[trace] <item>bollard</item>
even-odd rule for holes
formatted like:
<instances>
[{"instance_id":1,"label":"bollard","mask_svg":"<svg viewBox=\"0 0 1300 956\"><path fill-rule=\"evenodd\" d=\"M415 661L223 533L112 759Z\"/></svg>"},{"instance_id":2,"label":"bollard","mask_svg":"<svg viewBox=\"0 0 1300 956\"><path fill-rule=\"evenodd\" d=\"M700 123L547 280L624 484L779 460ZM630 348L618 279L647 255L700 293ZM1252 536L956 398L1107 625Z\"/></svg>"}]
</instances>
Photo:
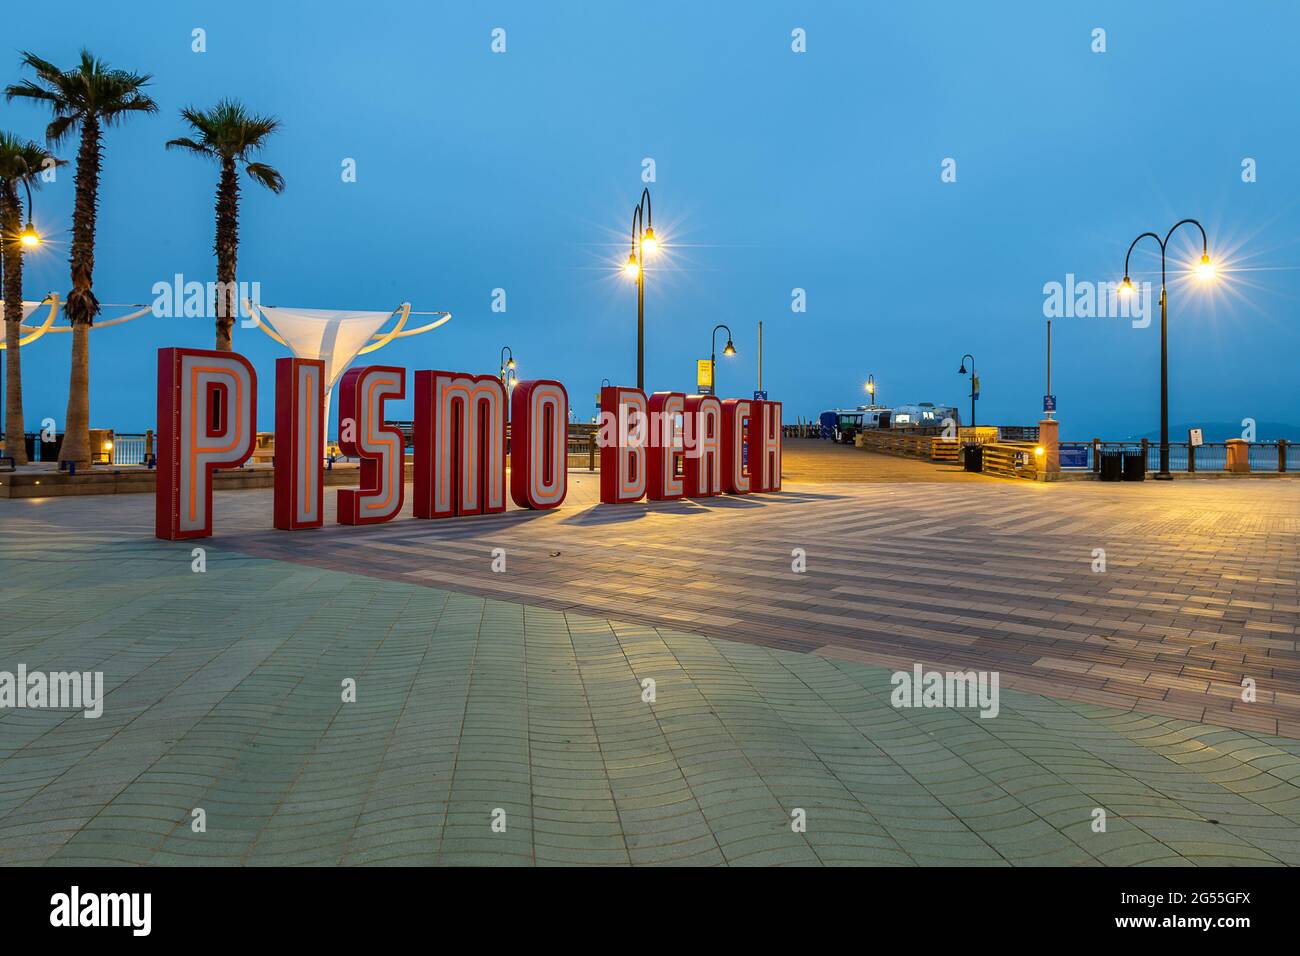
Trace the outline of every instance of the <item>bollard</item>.
<instances>
[{"instance_id":1,"label":"bollard","mask_svg":"<svg viewBox=\"0 0 1300 956\"><path fill-rule=\"evenodd\" d=\"M1285 473L1287 469L1287 455L1288 441L1285 439L1279 439L1278 444L1278 469L1279 473Z\"/></svg>"},{"instance_id":2,"label":"bollard","mask_svg":"<svg viewBox=\"0 0 1300 956\"><path fill-rule=\"evenodd\" d=\"M1227 472L1235 474L1248 474L1250 470L1248 454L1249 445L1244 439L1230 439L1226 442L1227 450L1227 463L1226 468Z\"/></svg>"}]
</instances>

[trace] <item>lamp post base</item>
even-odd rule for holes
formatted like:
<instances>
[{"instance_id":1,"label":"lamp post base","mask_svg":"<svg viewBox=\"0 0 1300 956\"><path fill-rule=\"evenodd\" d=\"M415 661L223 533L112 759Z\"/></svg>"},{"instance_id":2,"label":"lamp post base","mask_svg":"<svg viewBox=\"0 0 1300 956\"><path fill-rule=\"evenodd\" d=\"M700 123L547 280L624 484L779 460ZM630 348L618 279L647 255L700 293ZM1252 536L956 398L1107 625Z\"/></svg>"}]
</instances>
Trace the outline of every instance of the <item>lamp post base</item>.
<instances>
[{"instance_id":1,"label":"lamp post base","mask_svg":"<svg viewBox=\"0 0 1300 956\"><path fill-rule=\"evenodd\" d=\"M1173 480L1173 474L1169 472L1158 472L1152 475L1153 480L1167 480L1165 481Z\"/></svg>"}]
</instances>

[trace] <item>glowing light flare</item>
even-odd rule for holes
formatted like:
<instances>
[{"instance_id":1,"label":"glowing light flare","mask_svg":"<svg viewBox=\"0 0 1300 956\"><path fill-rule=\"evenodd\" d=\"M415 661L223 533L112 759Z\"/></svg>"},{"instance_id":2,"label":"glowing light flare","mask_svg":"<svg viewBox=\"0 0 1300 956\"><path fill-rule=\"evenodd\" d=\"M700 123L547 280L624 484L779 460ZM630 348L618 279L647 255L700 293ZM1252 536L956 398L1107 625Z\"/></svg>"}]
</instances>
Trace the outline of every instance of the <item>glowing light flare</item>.
<instances>
[{"instance_id":1,"label":"glowing light flare","mask_svg":"<svg viewBox=\"0 0 1300 956\"><path fill-rule=\"evenodd\" d=\"M1203 281L1209 281L1215 278L1216 274L1216 269L1215 265L1210 259L1208 254L1203 254L1196 268L1196 273L1198 278Z\"/></svg>"}]
</instances>

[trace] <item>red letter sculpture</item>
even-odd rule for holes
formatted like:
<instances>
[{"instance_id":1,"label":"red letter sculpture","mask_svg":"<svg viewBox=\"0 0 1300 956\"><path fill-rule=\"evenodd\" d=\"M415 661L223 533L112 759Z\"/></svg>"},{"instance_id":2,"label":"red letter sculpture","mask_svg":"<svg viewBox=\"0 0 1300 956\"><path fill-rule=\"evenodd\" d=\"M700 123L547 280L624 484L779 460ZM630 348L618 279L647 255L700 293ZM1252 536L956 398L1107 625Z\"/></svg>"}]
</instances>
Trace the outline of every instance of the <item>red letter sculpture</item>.
<instances>
[{"instance_id":1,"label":"red letter sculpture","mask_svg":"<svg viewBox=\"0 0 1300 956\"><path fill-rule=\"evenodd\" d=\"M511 495L517 506L534 509L554 508L562 503L567 493L567 442L568 398L566 390L558 381L536 380L519 383L511 394Z\"/></svg>"},{"instance_id":2,"label":"red letter sculpture","mask_svg":"<svg viewBox=\"0 0 1300 956\"><path fill-rule=\"evenodd\" d=\"M723 488L729 495L750 493L753 458L749 448L749 437L756 429L752 428L751 402L744 400L728 399L723 402Z\"/></svg>"},{"instance_id":3,"label":"red letter sculpture","mask_svg":"<svg viewBox=\"0 0 1300 956\"><path fill-rule=\"evenodd\" d=\"M212 534L212 477L215 469L239 467L249 458L255 446L256 376L252 366L243 356L229 352L167 347L158 351L158 464L156 484L156 536L168 540L206 537Z\"/></svg>"},{"instance_id":4,"label":"red letter sculpture","mask_svg":"<svg viewBox=\"0 0 1300 956\"><path fill-rule=\"evenodd\" d=\"M648 497L652 500L670 500L684 497L683 481L682 476L678 474L677 463L683 456L683 443L681 419L685 410L685 397L682 393L656 392L649 399L651 441L649 446L648 481L647 485Z\"/></svg>"},{"instance_id":5,"label":"red letter sculpture","mask_svg":"<svg viewBox=\"0 0 1300 956\"><path fill-rule=\"evenodd\" d=\"M600 433L601 454L600 497L602 503L625 503L638 501L645 495L647 487L646 421L648 400L640 389L604 385L601 390L602 423Z\"/></svg>"},{"instance_id":6,"label":"red letter sculpture","mask_svg":"<svg viewBox=\"0 0 1300 956\"><path fill-rule=\"evenodd\" d=\"M693 497L706 497L720 494L722 489L721 474L723 410L721 402L714 396L692 395L685 398L686 452L684 466L686 495Z\"/></svg>"},{"instance_id":7,"label":"red letter sculpture","mask_svg":"<svg viewBox=\"0 0 1300 956\"><path fill-rule=\"evenodd\" d=\"M416 371L414 513L416 518L439 518L463 515L497 513L505 511L505 428L506 398L503 384L494 376L472 376L457 372L436 371Z\"/></svg>"},{"instance_id":8,"label":"red letter sculpture","mask_svg":"<svg viewBox=\"0 0 1300 956\"><path fill-rule=\"evenodd\" d=\"M339 489L337 497L337 519L339 523L351 525L386 522L401 512L404 498L404 440L399 428L384 425L384 405L389 398L401 400L405 393L405 369L388 366L367 366L348 370L341 381L340 420L340 447L346 456L360 458L360 489Z\"/></svg>"},{"instance_id":9,"label":"red letter sculpture","mask_svg":"<svg viewBox=\"0 0 1300 956\"><path fill-rule=\"evenodd\" d=\"M274 527L283 531L323 526L324 388L324 361L281 357L276 363Z\"/></svg>"},{"instance_id":10,"label":"red letter sculpture","mask_svg":"<svg viewBox=\"0 0 1300 956\"><path fill-rule=\"evenodd\" d=\"M769 401L754 402L751 430L751 448L749 460L753 486L751 490L765 492L781 491L781 465L782 431L781 419L782 403Z\"/></svg>"}]
</instances>

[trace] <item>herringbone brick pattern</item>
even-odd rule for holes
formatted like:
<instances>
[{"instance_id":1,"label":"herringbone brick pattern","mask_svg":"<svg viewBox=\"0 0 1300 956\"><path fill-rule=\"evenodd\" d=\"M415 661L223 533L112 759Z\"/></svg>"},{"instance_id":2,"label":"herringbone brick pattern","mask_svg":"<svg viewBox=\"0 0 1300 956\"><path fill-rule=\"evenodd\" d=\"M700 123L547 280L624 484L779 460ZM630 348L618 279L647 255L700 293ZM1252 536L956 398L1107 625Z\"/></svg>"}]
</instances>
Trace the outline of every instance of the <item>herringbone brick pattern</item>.
<instances>
[{"instance_id":1,"label":"herringbone brick pattern","mask_svg":"<svg viewBox=\"0 0 1300 956\"><path fill-rule=\"evenodd\" d=\"M55 710L0 710L0 863L1080 863L1300 863L1296 637L1300 487L1285 481L1040 486L974 478L956 483L792 484L779 496L595 508L592 477L579 474L562 511L295 533L269 531L270 493L222 494L204 574L191 571L193 544L154 541L148 497L2 502L0 669L103 670L108 694L102 718ZM996 719L963 709L894 709L889 674L914 664L998 670L1004 692ZM1257 702L1242 701L1242 678L1258 681ZM491 571L494 547L505 548L506 571ZM792 571L793 549L805 550L806 573ZM356 680L356 703L341 700L344 680ZM1106 571L1093 572L1094 548L1106 549ZM207 832L193 831L193 810L204 810ZM1107 831L1094 833L1095 811L1106 811Z\"/></svg>"}]
</instances>

